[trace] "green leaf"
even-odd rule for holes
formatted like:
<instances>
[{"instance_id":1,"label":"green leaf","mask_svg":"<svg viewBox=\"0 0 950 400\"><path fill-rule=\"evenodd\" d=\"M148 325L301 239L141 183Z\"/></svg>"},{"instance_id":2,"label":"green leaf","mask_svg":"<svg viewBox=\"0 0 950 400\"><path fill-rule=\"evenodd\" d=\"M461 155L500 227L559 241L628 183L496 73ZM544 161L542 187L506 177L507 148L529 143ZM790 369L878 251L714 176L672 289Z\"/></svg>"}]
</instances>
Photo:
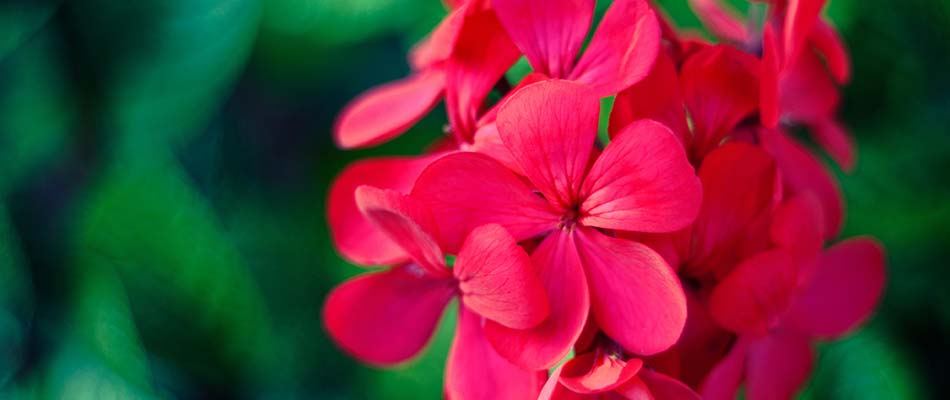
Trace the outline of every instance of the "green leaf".
<instances>
[{"instance_id":1,"label":"green leaf","mask_svg":"<svg viewBox=\"0 0 950 400\"><path fill-rule=\"evenodd\" d=\"M929 398L923 388L925 387L914 364L902 350L896 346L893 338L873 329L865 329L846 339L820 346L819 355L811 382L802 399L856 399L869 400L914 399Z\"/></svg>"},{"instance_id":2,"label":"green leaf","mask_svg":"<svg viewBox=\"0 0 950 400\"><path fill-rule=\"evenodd\" d=\"M184 141L203 131L211 116L218 111L225 96L242 70L253 45L260 13L258 1L252 0L163 0L129 1L92 0L70 5L71 18L79 24L77 28L85 57L95 63L86 67L96 73L102 87L102 124L109 133L122 138L121 149L127 152L142 151L155 144L170 140L174 143Z\"/></svg>"},{"instance_id":3,"label":"green leaf","mask_svg":"<svg viewBox=\"0 0 950 400\"><path fill-rule=\"evenodd\" d=\"M38 399L65 398L83 400L114 399L158 399L151 383L153 379L147 358L135 327L122 284L114 271L104 265L78 271L71 281L75 283L68 303L67 322L57 329L52 350L31 369L25 379L20 379L5 393L0 392L0 397L19 399Z\"/></svg>"},{"instance_id":4,"label":"green leaf","mask_svg":"<svg viewBox=\"0 0 950 400\"><path fill-rule=\"evenodd\" d=\"M63 63L54 39L49 33L43 32L28 43L9 55L0 65L0 193L4 193L44 163L50 162L63 153L76 118L73 108L74 103L68 90L69 85L64 76Z\"/></svg>"},{"instance_id":5,"label":"green leaf","mask_svg":"<svg viewBox=\"0 0 950 400\"><path fill-rule=\"evenodd\" d=\"M361 76L394 78L406 72L406 52L435 28L447 12L441 1L421 0L269 0L262 3L264 11L255 56L255 65L263 73L287 86L287 90L298 91L302 88L325 90L328 85L340 85L340 76L347 76L346 84L364 88L381 81L363 82ZM375 48L364 44L373 41L386 41L383 54Z\"/></svg>"},{"instance_id":6,"label":"green leaf","mask_svg":"<svg viewBox=\"0 0 950 400\"><path fill-rule=\"evenodd\" d=\"M225 235L214 211L202 196L195 192L177 162L160 148L134 159L121 159L110 166L79 209L79 219L75 241L78 267L82 270L109 267L115 268L128 288L132 306L150 351L189 366L190 372L211 382L240 378L258 384L267 382L281 371L275 367L274 342L266 310L254 281L236 249Z\"/></svg>"},{"instance_id":7,"label":"green leaf","mask_svg":"<svg viewBox=\"0 0 950 400\"><path fill-rule=\"evenodd\" d=\"M9 222L5 207L0 206L0 388L10 379L20 366L23 360L27 336L33 308L31 288L28 273L24 268L23 257L20 251L19 242L13 229Z\"/></svg>"},{"instance_id":8,"label":"green leaf","mask_svg":"<svg viewBox=\"0 0 950 400\"><path fill-rule=\"evenodd\" d=\"M62 0L9 0L0 3L0 61L26 41L35 33L41 29L52 16L60 4Z\"/></svg>"},{"instance_id":9,"label":"green leaf","mask_svg":"<svg viewBox=\"0 0 950 400\"><path fill-rule=\"evenodd\" d=\"M336 45L349 44L375 36L385 32L393 32L407 29L419 17L420 9L440 11L441 7L437 2L421 2L417 0L351 0L347 1L327 0L270 0L265 3L265 11L264 28L273 34L286 37L305 36L326 45Z\"/></svg>"}]
</instances>

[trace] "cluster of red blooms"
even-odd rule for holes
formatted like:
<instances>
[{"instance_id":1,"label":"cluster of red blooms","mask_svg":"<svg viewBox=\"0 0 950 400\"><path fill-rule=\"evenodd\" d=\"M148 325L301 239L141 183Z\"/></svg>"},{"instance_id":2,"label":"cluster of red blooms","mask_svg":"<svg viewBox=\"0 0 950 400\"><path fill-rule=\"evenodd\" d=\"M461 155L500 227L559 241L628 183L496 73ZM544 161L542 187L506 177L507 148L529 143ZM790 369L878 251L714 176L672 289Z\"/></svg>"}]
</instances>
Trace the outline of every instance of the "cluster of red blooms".
<instances>
[{"instance_id":1,"label":"cluster of red blooms","mask_svg":"<svg viewBox=\"0 0 950 400\"><path fill-rule=\"evenodd\" d=\"M716 0L691 0L695 11L722 43L714 45L676 30L647 0L614 0L585 45L595 10L595 0L456 0L449 15L411 54L412 75L369 91L345 108L334 131L338 145L348 149L380 144L404 132L444 98L449 122L448 135L425 156L366 159L347 167L331 188L328 213L336 249L354 264L391 267L363 274L338 286L327 298L323 318L333 340L356 358L381 367L403 362L421 352L451 299L458 299L459 315L444 379L444 394L451 399L539 399L610 398L649 399L734 398L741 386L751 400L792 398L808 378L813 358L813 341L836 338L858 326L874 309L885 283L882 247L870 238L837 239L844 215L839 186L819 157L824 153L847 171L854 164L851 143L834 116L839 102L838 86L848 79L850 66L839 35L819 17L824 0L773 0L756 6L767 11L759 24L745 23ZM616 96L609 117L609 144L597 140L601 98ZM512 86L503 76L524 55L534 71ZM821 149L813 152L789 132L804 126ZM494 90L502 100L487 100Z\"/></svg>"}]
</instances>

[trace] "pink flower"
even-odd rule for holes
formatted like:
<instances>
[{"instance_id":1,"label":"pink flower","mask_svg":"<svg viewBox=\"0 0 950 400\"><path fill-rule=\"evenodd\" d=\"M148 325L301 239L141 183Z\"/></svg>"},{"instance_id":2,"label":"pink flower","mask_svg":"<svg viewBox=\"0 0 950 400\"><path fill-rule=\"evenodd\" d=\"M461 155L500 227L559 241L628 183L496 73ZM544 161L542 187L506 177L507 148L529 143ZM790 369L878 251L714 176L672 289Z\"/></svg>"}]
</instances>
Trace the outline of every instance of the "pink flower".
<instances>
[{"instance_id":1,"label":"pink flower","mask_svg":"<svg viewBox=\"0 0 950 400\"><path fill-rule=\"evenodd\" d=\"M642 79L649 71L656 57L660 43L660 28L654 12L645 0L617 0L612 3L583 54L578 59L578 54L590 27L595 4L595 0L494 0L493 4L503 25L516 45L525 55L535 71L551 78L566 79L589 84L597 96L604 97L617 93Z\"/></svg>"},{"instance_id":2,"label":"pink flower","mask_svg":"<svg viewBox=\"0 0 950 400\"><path fill-rule=\"evenodd\" d=\"M585 85L555 79L529 85L513 94L498 110L497 130L526 180L492 158L473 153L452 154L433 162L418 178L411 195L423 201L438 221L441 239L449 249L457 248L468 229L487 223L501 223L517 240L542 239L532 256L551 303L551 315L534 329L518 330L489 321L485 333L501 354L526 368L549 368L565 356L580 334L589 311L603 331L634 354L656 354L676 342L685 321L685 299L677 278L659 255L643 244L614 237L609 232L620 230L651 232L673 232L691 223L699 210L701 187L676 137L664 125L651 121L634 122L597 156L594 147L598 116L598 96Z\"/></svg>"},{"instance_id":3,"label":"pink flower","mask_svg":"<svg viewBox=\"0 0 950 400\"><path fill-rule=\"evenodd\" d=\"M324 319L331 337L343 348L364 361L379 365L388 365L404 361L418 353L428 341L448 301L457 296L461 304L459 324L449 359L446 389L448 393L466 393L465 398L490 398L501 393L507 393L516 398L528 397L537 392L540 377L536 373L515 367L493 351L482 333L482 320L486 319L503 326L519 329L532 328L548 316L549 307L544 290L536 276L529 257L503 228L497 225L486 225L475 228L466 239L452 268L446 266L444 254L432 233L435 228L431 216L418 204L398 192L363 186L356 191L357 202L367 217L411 257L412 262L379 272L371 272L352 279L335 288L327 298L324 310Z\"/></svg>"},{"instance_id":4,"label":"pink flower","mask_svg":"<svg viewBox=\"0 0 950 400\"><path fill-rule=\"evenodd\" d=\"M645 79L618 94L610 118L610 133L615 134L632 121L644 118L651 118L667 124L683 142L691 161L698 165L707 154L718 146L735 131L740 122L754 114L758 107L759 61L754 57L731 47L723 45L711 46L704 45L686 58L678 72L670 55L661 52L651 71ZM692 131L687 125L686 110L688 110L693 123Z\"/></svg>"},{"instance_id":5,"label":"pink flower","mask_svg":"<svg viewBox=\"0 0 950 400\"><path fill-rule=\"evenodd\" d=\"M622 353L613 352L609 349L598 347L590 352L578 355L556 369L548 379L538 399L543 400L643 399L699 400L700 396L687 386L675 379L646 367L641 359L633 358L624 360Z\"/></svg>"},{"instance_id":6,"label":"pink flower","mask_svg":"<svg viewBox=\"0 0 950 400\"><path fill-rule=\"evenodd\" d=\"M818 159L780 129L774 130L752 126L748 122L759 108L760 61L734 48L722 45L704 47L686 58L678 72L670 57L662 51L652 71L644 80L618 94L610 118L610 132L615 135L622 127L639 118L652 118L663 122L674 129L686 148L692 162L698 166L707 154L727 140L757 142L776 159L787 189L791 195L807 191L815 193L823 204L827 237L833 237L840 229L844 211L842 196L835 178ZM692 131L687 126L685 109L693 119Z\"/></svg>"},{"instance_id":7,"label":"pink flower","mask_svg":"<svg viewBox=\"0 0 950 400\"><path fill-rule=\"evenodd\" d=\"M845 171L852 169L855 161L851 138L835 117L839 99L837 84L844 84L850 79L850 61L842 40L834 28L819 17L826 0L770 0L769 15L764 27L758 32L749 29L751 25L740 21L735 11L728 8L719 0L690 0L691 4L704 24L717 36L751 50L761 49L762 59L760 113L765 127L774 128L781 122L805 124L815 139Z\"/></svg>"},{"instance_id":8,"label":"pink flower","mask_svg":"<svg viewBox=\"0 0 950 400\"><path fill-rule=\"evenodd\" d=\"M806 195L793 198L777 210L770 231L776 247L747 260L735 268L715 290L709 300L713 316L722 325L741 336L730 352L709 374L701 390L706 399L732 399L741 383L745 381L748 399L791 398L809 375L812 362L811 342L816 339L837 337L853 329L870 314L880 297L884 283L884 260L882 248L872 240L862 238L845 240L822 252L821 207L814 198Z\"/></svg>"},{"instance_id":9,"label":"pink flower","mask_svg":"<svg viewBox=\"0 0 950 400\"><path fill-rule=\"evenodd\" d=\"M833 159L846 170L851 170L855 164L853 147L850 136L837 120L836 115L840 100L837 84L845 82L849 74L847 66L835 66L847 62L847 55L835 31L826 24L819 23L815 25L814 40L807 41L808 47L792 52L795 56L791 57L774 34L771 26L766 26L763 38L763 55L761 89L762 94L760 108L763 125L774 128L781 122L788 124L805 124L812 136ZM824 56L827 62L821 61Z\"/></svg>"},{"instance_id":10,"label":"pink flower","mask_svg":"<svg viewBox=\"0 0 950 400\"><path fill-rule=\"evenodd\" d=\"M742 384L750 400L793 397L811 371L813 341L843 336L869 316L879 298L885 281L883 249L871 239L850 239L833 244L843 224L844 201L836 179L814 153L786 132L801 124L845 170L854 165L852 143L835 116L840 100L838 88L851 74L847 53L833 28L819 18L825 0L770 0L764 26L744 23L719 0L690 0L703 22L727 43L715 44L677 30L644 0L614 0L583 51L594 11L594 0L454 0L446 3L454 10L411 56L412 77L368 92L345 109L334 133L343 148L379 144L402 133L444 96L452 132L423 157L369 159L352 164L334 181L327 204L333 242L343 257L359 265L395 265L340 284L327 299L324 316L329 335L346 351L373 365L389 365L407 360L424 348L450 299L459 298L459 317L445 374L445 395L451 399L698 398L695 388L711 399L733 398ZM535 70L512 89L500 84L498 103L486 103L486 96L522 52ZM600 98L616 94L608 125L609 145L597 143ZM545 376L574 349L576 356ZM445 261L445 254L458 254L455 265Z\"/></svg>"},{"instance_id":11,"label":"pink flower","mask_svg":"<svg viewBox=\"0 0 950 400\"><path fill-rule=\"evenodd\" d=\"M782 174L786 197L807 193L816 197L821 205L822 225L822 232L826 240L837 236L841 229L845 211L843 197L837 181L825 165L802 144L779 129L774 130L759 128L755 133L762 146L776 161Z\"/></svg>"},{"instance_id":12,"label":"pink flower","mask_svg":"<svg viewBox=\"0 0 950 400\"><path fill-rule=\"evenodd\" d=\"M518 51L503 30L487 0L471 0L453 10L421 45L415 48L410 58L413 72L408 78L380 86L370 90L348 104L339 117L334 130L334 138L341 148L357 148L377 145L399 136L429 112L444 95L452 130L459 142L470 142L475 131L475 123L481 110L481 104L495 84L518 58Z\"/></svg>"},{"instance_id":13,"label":"pink flower","mask_svg":"<svg viewBox=\"0 0 950 400\"><path fill-rule=\"evenodd\" d=\"M411 260L409 254L361 212L353 195L358 187L365 185L406 193L410 191L415 180L425 167L443 154L438 153L417 157L390 157L359 160L348 166L339 174L330 187L327 202L327 218L330 229L332 241L339 254L352 263L365 266L402 264Z\"/></svg>"},{"instance_id":14,"label":"pink flower","mask_svg":"<svg viewBox=\"0 0 950 400\"><path fill-rule=\"evenodd\" d=\"M626 235L648 244L662 254L685 282L688 308L686 325L683 334L674 348L660 356L665 361L657 369L675 376L685 383L696 386L729 349L733 335L718 325L709 314L707 299L718 283L740 262L770 245L761 240L762 236L767 236L768 220L781 195L781 183L775 161L759 147L744 142L730 142L719 147L704 158L698 174L703 186L703 201L699 215L692 225L675 233L646 235L640 234Z\"/></svg>"}]
</instances>

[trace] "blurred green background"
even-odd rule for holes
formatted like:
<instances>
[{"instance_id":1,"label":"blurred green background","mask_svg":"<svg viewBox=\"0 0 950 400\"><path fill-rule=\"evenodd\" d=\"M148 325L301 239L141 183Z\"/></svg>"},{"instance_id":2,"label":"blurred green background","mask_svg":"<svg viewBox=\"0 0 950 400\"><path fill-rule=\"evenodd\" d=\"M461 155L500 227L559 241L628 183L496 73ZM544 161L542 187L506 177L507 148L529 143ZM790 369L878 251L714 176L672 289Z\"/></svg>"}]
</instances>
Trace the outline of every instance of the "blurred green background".
<instances>
[{"instance_id":1,"label":"blurred green background","mask_svg":"<svg viewBox=\"0 0 950 400\"><path fill-rule=\"evenodd\" d=\"M374 155L416 154L438 135L446 119L441 106L403 137L377 149L349 152L335 150L329 135L333 119L345 102L369 87L406 74L406 51L446 13L438 0L80 0L74 1L4 0L0 2L0 242L0 398L50 399L229 398L427 399L440 397L442 368L453 325L444 322L428 350L413 363L388 372L365 367L346 357L328 342L319 318L322 301L330 287L361 271L341 260L332 250L324 217L324 195L331 179L349 161ZM898 3L833 0L827 11L848 41L855 67L853 83L845 89L843 117L859 142L858 168L850 175L840 174L849 205L845 235L872 234L886 243L890 264L888 288L882 307L866 329L840 342L822 345L817 369L803 397L817 399L950 398L950 199L950 1L910 0ZM699 27L684 0L659 1L680 26Z\"/></svg>"}]
</instances>

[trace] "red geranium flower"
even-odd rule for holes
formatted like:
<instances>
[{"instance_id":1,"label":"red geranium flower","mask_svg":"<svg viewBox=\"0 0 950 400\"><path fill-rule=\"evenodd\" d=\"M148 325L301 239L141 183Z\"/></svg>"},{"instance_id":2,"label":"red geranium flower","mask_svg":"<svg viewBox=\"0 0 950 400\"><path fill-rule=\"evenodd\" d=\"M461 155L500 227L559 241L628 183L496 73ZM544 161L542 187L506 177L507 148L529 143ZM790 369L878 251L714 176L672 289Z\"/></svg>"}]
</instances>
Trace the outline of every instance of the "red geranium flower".
<instances>
[{"instance_id":1,"label":"red geranium flower","mask_svg":"<svg viewBox=\"0 0 950 400\"><path fill-rule=\"evenodd\" d=\"M527 329L539 324L548 314L549 307L544 290L535 274L529 257L501 225L486 225L475 228L467 237L452 268L446 265L444 255L433 234L435 226L427 211L401 193L364 186L356 191L357 203L368 218L411 257L412 263L356 277L335 288L327 298L324 311L325 322L330 335L341 347L366 362L381 365L399 363L417 354L429 339L445 307L453 297L458 297L461 305L459 324L448 362L447 393L465 393L465 398L486 398L506 394L512 398L527 398L537 393L540 378L537 373L519 368L506 361L493 351L481 332L482 318L510 328Z\"/></svg>"},{"instance_id":2,"label":"red geranium flower","mask_svg":"<svg viewBox=\"0 0 950 400\"><path fill-rule=\"evenodd\" d=\"M762 59L760 113L765 127L774 128L782 121L806 125L814 139L846 170L853 168L855 160L852 141L846 130L835 117L840 95L836 84L846 83L850 77L850 61L842 40L835 29L819 17L826 0L770 0L769 15L764 27L757 32L750 29L751 25L740 21L736 13L717 0L690 0L699 17L713 33L750 51L761 52Z\"/></svg>"},{"instance_id":3,"label":"red geranium flower","mask_svg":"<svg viewBox=\"0 0 950 400\"><path fill-rule=\"evenodd\" d=\"M788 132L802 124L845 170L855 164L849 137L834 117L840 100L838 88L850 75L847 54L836 32L818 16L826 0L770 0L764 25L743 23L717 0L690 0L704 22L728 43L715 45L679 33L643 0L615 0L581 53L594 13L594 0L452 0L453 12L412 55L413 77L372 91L346 108L337 125L336 136L342 147L369 146L395 137L423 116L444 93L452 137L438 142L436 153L419 157L370 159L350 165L332 185L327 210L334 243L345 258L362 265L396 265L346 281L329 295L324 315L331 338L361 360L381 366L401 362L421 351L451 298L460 298L459 318L446 370L445 395L451 399L698 398L690 388L701 388L705 398L732 398L743 383L750 400L792 397L810 373L813 341L839 336L858 325L873 310L884 284L883 251L872 239L850 239L823 250L840 232L844 214L842 194L834 177L820 160ZM596 140L600 98L617 93L608 127L611 143L601 147ZM495 85L522 52L535 70L514 87ZM573 350L577 355L555 370L541 389L547 371ZM484 98L496 86L502 99L487 110ZM444 254L459 254L455 265L445 261Z\"/></svg>"},{"instance_id":4,"label":"red geranium flower","mask_svg":"<svg viewBox=\"0 0 950 400\"><path fill-rule=\"evenodd\" d=\"M747 395L752 400L792 397L810 373L812 358L811 342L816 339L837 337L851 330L868 316L878 301L884 285L884 260L882 248L873 240L862 238L845 240L822 252L821 207L813 197L805 195L793 198L777 210L770 230L772 241L778 246L747 260L734 269L715 290L709 301L713 316L721 325L740 335L730 352L707 377L702 390L705 399L732 399L742 381L746 383Z\"/></svg>"},{"instance_id":5,"label":"red geranium flower","mask_svg":"<svg viewBox=\"0 0 950 400\"><path fill-rule=\"evenodd\" d=\"M555 370L548 379L538 399L542 400L653 399L700 400L700 396L687 386L675 379L646 367L641 359L633 358L623 359L622 352L613 352L598 346L593 351L576 356Z\"/></svg>"},{"instance_id":6,"label":"red geranium flower","mask_svg":"<svg viewBox=\"0 0 950 400\"><path fill-rule=\"evenodd\" d=\"M595 0L493 0L499 18L514 42L525 55L535 71L551 78L566 79L589 84L597 96L604 97L615 94L642 79L649 71L656 57L660 43L660 27L654 12L646 0L616 0L611 5L582 55L578 58L578 54L590 28L595 4Z\"/></svg>"},{"instance_id":7,"label":"red geranium flower","mask_svg":"<svg viewBox=\"0 0 950 400\"><path fill-rule=\"evenodd\" d=\"M393 190L402 193L408 193L419 174L433 161L446 153L438 153L417 157L395 157L371 158L357 161L348 166L339 174L330 187L327 202L327 218L333 243L340 255L354 264L366 266L401 264L410 261L409 254L361 212L356 202L354 194L357 188L364 185Z\"/></svg>"},{"instance_id":8,"label":"red geranium flower","mask_svg":"<svg viewBox=\"0 0 950 400\"><path fill-rule=\"evenodd\" d=\"M661 52L651 71L645 79L618 94L611 113L609 131L613 136L634 120L645 118L655 119L670 126L683 143L692 162L698 166L707 154L718 146L735 131L740 122L754 114L758 106L758 93L759 61L754 57L729 46L722 45L712 46L704 45L687 57L678 71L671 57L665 52ZM692 129L688 127L686 115L687 109L693 124Z\"/></svg>"},{"instance_id":9,"label":"red geranium flower","mask_svg":"<svg viewBox=\"0 0 950 400\"><path fill-rule=\"evenodd\" d=\"M629 236L650 245L666 259L684 281L688 304L687 322L683 334L674 348L660 356L665 361L657 368L689 384L697 387L709 371L728 352L733 335L715 323L708 311L708 296L717 284L742 260L765 249L769 244L761 239L767 232L768 220L781 195L781 182L775 163L769 155L759 147L744 142L730 142L716 149L704 158L698 174L703 186L703 202L699 215L694 223L685 229L669 234L651 235L635 234Z\"/></svg>"},{"instance_id":10,"label":"red geranium flower","mask_svg":"<svg viewBox=\"0 0 950 400\"><path fill-rule=\"evenodd\" d=\"M646 245L613 237L612 231L673 232L691 223L699 209L701 187L676 137L664 126L651 120L633 123L594 158L599 102L596 93L583 84L553 79L529 85L513 94L500 108L497 122L498 132L527 181L492 158L472 153L453 154L437 160L419 176L411 195L425 202L438 222L442 239L449 249L457 248L468 229L487 223L498 223L507 228L517 240L543 238L532 258L538 260L539 275L550 296L551 314L545 322L531 330L515 330L489 321L486 333L500 353L528 368L548 368L564 357L580 334L590 309L602 330L634 354L652 354L665 350L677 340L685 320L685 299L677 278L664 260Z\"/></svg>"},{"instance_id":11,"label":"red geranium flower","mask_svg":"<svg viewBox=\"0 0 950 400\"><path fill-rule=\"evenodd\" d=\"M471 0L454 9L423 43L413 50L410 60L414 72L407 78L372 89L351 102L339 115L333 136L341 148L356 148L377 145L399 136L431 110L444 95L452 130L459 142L471 142L482 103L496 82L519 57L518 49L511 42L486 0Z\"/></svg>"}]
</instances>

